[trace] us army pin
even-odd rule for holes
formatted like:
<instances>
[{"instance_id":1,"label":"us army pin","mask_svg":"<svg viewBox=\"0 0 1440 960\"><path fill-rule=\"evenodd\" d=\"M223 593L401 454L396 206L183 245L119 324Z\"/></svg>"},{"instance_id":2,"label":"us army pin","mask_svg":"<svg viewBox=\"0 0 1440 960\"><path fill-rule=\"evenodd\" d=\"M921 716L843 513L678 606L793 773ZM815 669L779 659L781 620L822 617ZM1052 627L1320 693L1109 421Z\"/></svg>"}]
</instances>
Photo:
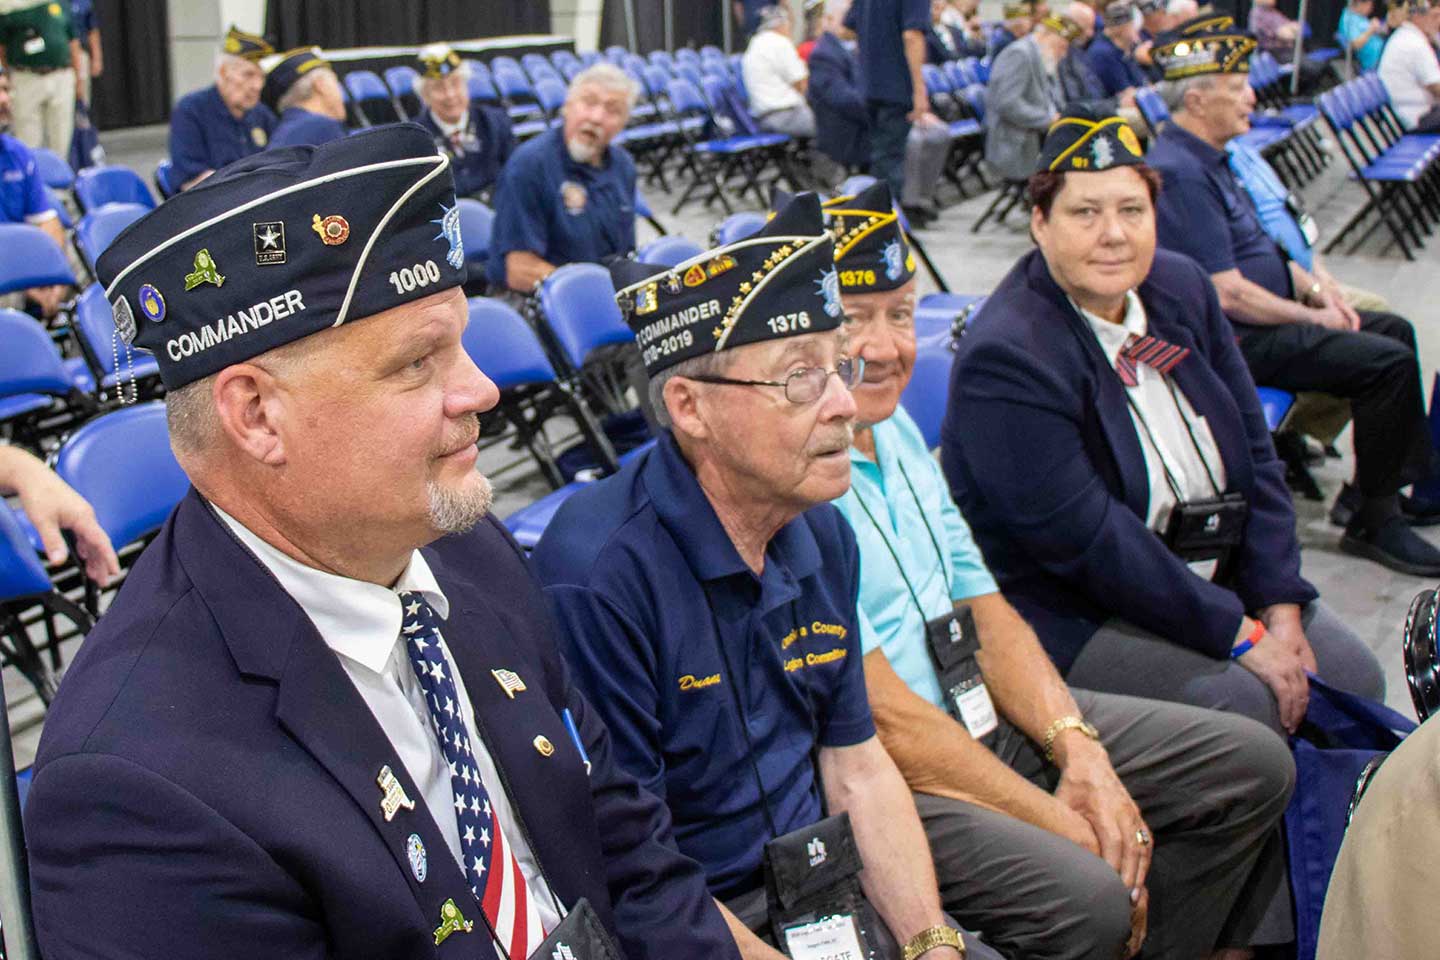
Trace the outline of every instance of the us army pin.
<instances>
[{"instance_id":1,"label":"us army pin","mask_svg":"<svg viewBox=\"0 0 1440 960\"><path fill-rule=\"evenodd\" d=\"M433 931L434 943L437 947L453 933L460 932L468 933L472 931L474 924L465 918L452 898L446 900L441 909L441 924Z\"/></svg>"},{"instance_id":2,"label":"us army pin","mask_svg":"<svg viewBox=\"0 0 1440 960\"><path fill-rule=\"evenodd\" d=\"M376 781L384 793L381 802L381 808L386 822L390 822L401 807L412 812L416 804L405 793L403 786L395 776L388 765L383 765L377 777Z\"/></svg>"}]
</instances>

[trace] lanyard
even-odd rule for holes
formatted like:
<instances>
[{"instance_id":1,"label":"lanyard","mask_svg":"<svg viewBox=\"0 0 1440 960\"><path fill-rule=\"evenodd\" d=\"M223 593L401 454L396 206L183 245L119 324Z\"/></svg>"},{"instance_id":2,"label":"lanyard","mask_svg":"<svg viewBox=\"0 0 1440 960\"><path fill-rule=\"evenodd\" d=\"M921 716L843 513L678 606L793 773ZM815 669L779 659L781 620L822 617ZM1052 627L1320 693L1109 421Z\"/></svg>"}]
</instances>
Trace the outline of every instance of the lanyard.
<instances>
[{"instance_id":1,"label":"lanyard","mask_svg":"<svg viewBox=\"0 0 1440 960\"><path fill-rule=\"evenodd\" d=\"M1127 402L1132 412L1141 425L1147 438L1155 450L1167 483L1177 502L1184 502L1188 499L1183 495L1168 465L1162 448L1157 442L1148 422L1141 413L1128 388L1122 384ZM1177 415L1185 426L1187 435L1204 470L1216 498L1223 496L1210 466L1199 445L1193 427L1180 404L1173 382L1168 378L1160 375L1168 389L1176 410Z\"/></svg>"},{"instance_id":2,"label":"lanyard","mask_svg":"<svg viewBox=\"0 0 1440 960\"><path fill-rule=\"evenodd\" d=\"M857 490L855 497L874 529L881 539L890 554L919 614L923 625L930 619L918 596L892 543ZM930 524L923 507L903 465L897 459L897 465L913 500L935 550L943 582L947 577L943 552L933 529Z\"/></svg>"}]
</instances>

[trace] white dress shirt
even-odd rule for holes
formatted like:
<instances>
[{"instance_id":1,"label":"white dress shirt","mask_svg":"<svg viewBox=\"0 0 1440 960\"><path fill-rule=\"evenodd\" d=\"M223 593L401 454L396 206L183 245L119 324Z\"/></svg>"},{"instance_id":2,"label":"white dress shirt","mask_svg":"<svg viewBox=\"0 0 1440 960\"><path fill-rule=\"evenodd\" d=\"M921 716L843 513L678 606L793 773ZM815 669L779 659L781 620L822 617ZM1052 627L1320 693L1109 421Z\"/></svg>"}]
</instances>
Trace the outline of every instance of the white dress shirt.
<instances>
[{"instance_id":1,"label":"white dress shirt","mask_svg":"<svg viewBox=\"0 0 1440 960\"><path fill-rule=\"evenodd\" d=\"M1406 20L1386 41L1377 71L1395 110L1406 129L1412 128L1437 101L1427 87L1440 82L1440 62L1435 49L1422 31L1413 22Z\"/></svg>"},{"instance_id":2,"label":"white dress shirt","mask_svg":"<svg viewBox=\"0 0 1440 960\"><path fill-rule=\"evenodd\" d=\"M1176 498L1166 478L1166 468L1186 501L1218 497L1227 485L1224 464L1206 419L1196 413L1187 398L1178 388L1172 391L1158 372L1142 363L1136 369L1137 386L1127 388L1131 420L1142 448L1149 484L1149 501L1146 526L1163 534ZM1147 336L1148 324L1141 301L1133 290L1126 295L1126 310L1122 324L1111 323L1071 302L1086 320L1113 368L1130 335ZM1198 561L1188 564L1195 573L1207 580L1214 576L1217 561Z\"/></svg>"},{"instance_id":3,"label":"white dress shirt","mask_svg":"<svg viewBox=\"0 0 1440 960\"><path fill-rule=\"evenodd\" d=\"M420 592L442 621L448 617L449 603L422 554L417 549L393 589L339 576L301 564L254 534L233 517L211 504L224 522L306 613L370 710L420 792L459 869L464 870L449 766L433 733L429 709L400 634L403 616L400 592ZM440 645L453 677L473 752L473 761L524 877L530 898L546 930L554 930L560 919L555 902L517 820L485 742L478 734L472 706L462 677L442 636Z\"/></svg>"}]
</instances>

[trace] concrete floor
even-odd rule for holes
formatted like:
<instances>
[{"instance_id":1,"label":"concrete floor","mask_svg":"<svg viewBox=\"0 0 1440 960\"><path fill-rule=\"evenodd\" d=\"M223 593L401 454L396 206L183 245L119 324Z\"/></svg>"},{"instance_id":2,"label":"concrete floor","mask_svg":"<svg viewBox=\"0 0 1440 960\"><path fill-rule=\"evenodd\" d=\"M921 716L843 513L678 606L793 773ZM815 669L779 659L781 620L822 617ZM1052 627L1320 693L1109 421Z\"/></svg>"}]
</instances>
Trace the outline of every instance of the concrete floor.
<instances>
[{"instance_id":1,"label":"concrete floor","mask_svg":"<svg viewBox=\"0 0 1440 960\"><path fill-rule=\"evenodd\" d=\"M1329 525L1325 515L1328 505L1300 500L1296 501L1305 575L1378 654L1387 672L1387 703L1407 714L1412 713L1400 655L1401 631L1408 605L1417 592L1436 586L1339 553L1339 530ZM1024 218L1012 213L1006 225L988 225L978 236L968 228L990 199L989 195L956 202L955 191L947 186L940 197L947 206L940 221L917 234L954 292L982 293L991 289L1030 246ZM1383 293L1394 311L1408 317L1416 327L1427 381L1440 364L1440 240L1434 240L1417 262L1406 262L1396 249L1383 254L1375 238L1357 255L1330 257L1330 270L1345 283ZM537 473L514 451L493 448L482 457L482 467L496 483L496 510L502 516L532 501L548 489ZM1359 186L1346 181L1338 155L1325 173L1304 191L1304 199L1327 237L1339 229L1363 198ZM107 133L103 139L112 162L126 164L148 176L165 152L165 129L159 126ZM17 764L28 765L38 740L40 711L25 682L7 670L4 681L16 735ZM678 216L669 212L672 200L654 188L644 190L658 217L670 229L704 244L721 214L692 204ZM1351 472L1349 438L1344 435L1338 443L1345 457L1318 467L1315 475L1330 498ZM651 228L641 225L641 244L654 236ZM1440 543L1440 527L1425 534Z\"/></svg>"}]
</instances>

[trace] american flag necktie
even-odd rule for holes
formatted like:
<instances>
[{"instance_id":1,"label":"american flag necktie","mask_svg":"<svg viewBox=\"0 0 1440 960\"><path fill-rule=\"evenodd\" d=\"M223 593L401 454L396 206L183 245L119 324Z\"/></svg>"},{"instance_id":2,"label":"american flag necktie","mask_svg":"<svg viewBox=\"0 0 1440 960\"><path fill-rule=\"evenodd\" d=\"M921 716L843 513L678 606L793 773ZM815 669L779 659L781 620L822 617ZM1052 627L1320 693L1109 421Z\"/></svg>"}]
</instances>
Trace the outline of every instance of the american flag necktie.
<instances>
[{"instance_id":1,"label":"american flag necktie","mask_svg":"<svg viewBox=\"0 0 1440 960\"><path fill-rule=\"evenodd\" d=\"M1132 334L1118 355L1116 362L1116 371L1125 387L1134 387L1138 385L1137 364L1142 363L1164 376L1169 374L1190 352L1189 348L1178 346L1152 336L1140 337Z\"/></svg>"},{"instance_id":2,"label":"american flag necktie","mask_svg":"<svg viewBox=\"0 0 1440 960\"><path fill-rule=\"evenodd\" d=\"M527 958L546 936L535 905L531 902L523 874L502 829L476 767L453 676L441 648L437 614L418 591L399 594L404 614L401 631L413 669L424 693L435 734L450 769L454 808L461 837L464 873L500 944L512 958Z\"/></svg>"}]
</instances>

